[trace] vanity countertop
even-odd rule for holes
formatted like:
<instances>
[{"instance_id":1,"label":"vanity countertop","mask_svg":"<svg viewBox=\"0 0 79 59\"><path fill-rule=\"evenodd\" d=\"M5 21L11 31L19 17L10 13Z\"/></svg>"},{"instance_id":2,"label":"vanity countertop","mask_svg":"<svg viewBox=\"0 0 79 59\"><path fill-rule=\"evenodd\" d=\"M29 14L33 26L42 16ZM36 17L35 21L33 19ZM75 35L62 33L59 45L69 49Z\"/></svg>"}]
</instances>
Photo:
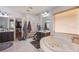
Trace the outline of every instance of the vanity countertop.
<instances>
[{"instance_id":1,"label":"vanity countertop","mask_svg":"<svg viewBox=\"0 0 79 59\"><path fill-rule=\"evenodd\" d=\"M43 32L44 33L51 32L48 30L42 30L37 32Z\"/></svg>"},{"instance_id":2,"label":"vanity countertop","mask_svg":"<svg viewBox=\"0 0 79 59\"><path fill-rule=\"evenodd\" d=\"M6 31L0 31L1 32L15 32L12 30L8 30Z\"/></svg>"}]
</instances>

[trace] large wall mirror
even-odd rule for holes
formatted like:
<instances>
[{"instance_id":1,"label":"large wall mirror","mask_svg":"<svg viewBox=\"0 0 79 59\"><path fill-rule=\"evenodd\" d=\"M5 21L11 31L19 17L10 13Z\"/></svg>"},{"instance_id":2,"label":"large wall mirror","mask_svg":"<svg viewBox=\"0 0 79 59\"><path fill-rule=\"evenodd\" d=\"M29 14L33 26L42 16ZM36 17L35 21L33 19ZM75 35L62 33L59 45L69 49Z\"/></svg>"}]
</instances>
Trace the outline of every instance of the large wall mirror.
<instances>
[{"instance_id":1,"label":"large wall mirror","mask_svg":"<svg viewBox=\"0 0 79 59\"><path fill-rule=\"evenodd\" d=\"M51 23L50 14L48 12L47 14L42 16L42 29L45 30L50 30L50 23L51 25L50 21Z\"/></svg>"},{"instance_id":2,"label":"large wall mirror","mask_svg":"<svg viewBox=\"0 0 79 59\"><path fill-rule=\"evenodd\" d=\"M4 31L8 30L8 18L6 17L0 17L0 31Z\"/></svg>"},{"instance_id":3,"label":"large wall mirror","mask_svg":"<svg viewBox=\"0 0 79 59\"><path fill-rule=\"evenodd\" d=\"M10 19L9 22L9 28L10 30L14 30L14 19Z\"/></svg>"},{"instance_id":4,"label":"large wall mirror","mask_svg":"<svg viewBox=\"0 0 79 59\"><path fill-rule=\"evenodd\" d=\"M78 8L74 8L67 10L66 10L62 12L57 13L53 16L55 16L55 32L65 33L74 34L79 34L79 8L77 7Z\"/></svg>"}]
</instances>

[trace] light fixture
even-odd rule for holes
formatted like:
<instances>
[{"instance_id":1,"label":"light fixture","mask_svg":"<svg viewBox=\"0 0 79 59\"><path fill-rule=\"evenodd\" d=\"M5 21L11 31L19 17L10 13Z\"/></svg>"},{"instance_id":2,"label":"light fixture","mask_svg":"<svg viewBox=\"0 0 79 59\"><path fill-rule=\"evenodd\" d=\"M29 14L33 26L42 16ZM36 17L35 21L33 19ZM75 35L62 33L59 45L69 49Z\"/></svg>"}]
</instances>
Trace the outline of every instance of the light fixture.
<instances>
[{"instance_id":1,"label":"light fixture","mask_svg":"<svg viewBox=\"0 0 79 59\"><path fill-rule=\"evenodd\" d=\"M45 15L49 13L48 12L44 12Z\"/></svg>"},{"instance_id":2,"label":"light fixture","mask_svg":"<svg viewBox=\"0 0 79 59\"><path fill-rule=\"evenodd\" d=\"M1 11L0 9L0 16L7 16L8 15L7 12Z\"/></svg>"},{"instance_id":3,"label":"light fixture","mask_svg":"<svg viewBox=\"0 0 79 59\"><path fill-rule=\"evenodd\" d=\"M30 13L30 11L34 8L30 6L28 8L27 6L26 12L29 13Z\"/></svg>"},{"instance_id":4,"label":"light fixture","mask_svg":"<svg viewBox=\"0 0 79 59\"><path fill-rule=\"evenodd\" d=\"M48 12L43 12L41 15L44 17L46 17L50 15Z\"/></svg>"}]
</instances>

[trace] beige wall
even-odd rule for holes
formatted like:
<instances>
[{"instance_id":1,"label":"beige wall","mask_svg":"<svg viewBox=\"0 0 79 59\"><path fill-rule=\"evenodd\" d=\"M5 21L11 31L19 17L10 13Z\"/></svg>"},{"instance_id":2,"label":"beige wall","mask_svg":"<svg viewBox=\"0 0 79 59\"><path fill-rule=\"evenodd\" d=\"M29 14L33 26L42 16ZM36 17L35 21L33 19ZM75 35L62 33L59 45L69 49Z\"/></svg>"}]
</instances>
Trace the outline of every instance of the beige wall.
<instances>
[{"instance_id":1,"label":"beige wall","mask_svg":"<svg viewBox=\"0 0 79 59\"><path fill-rule=\"evenodd\" d=\"M28 14L24 17L23 22L23 26L24 24L24 22L27 21L27 26L29 21L31 22L32 32L36 32L37 30L37 25L39 22L38 16L33 15L29 14Z\"/></svg>"},{"instance_id":2,"label":"beige wall","mask_svg":"<svg viewBox=\"0 0 79 59\"><path fill-rule=\"evenodd\" d=\"M79 25L78 27L79 23L79 16L78 12L67 12L69 13L64 13L60 15L55 15L55 32L68 33L75 34L79 34Z\"/></svg>"},{"instance_id":3,"label":"beige wall","mask_svg":"<svg viewBox=\"0 0 79 59\"><path fill-rule=\"evenodd\" d=\"M77 14L77 34L79 34L79 11Z\"/></svg>"}]
</instances>

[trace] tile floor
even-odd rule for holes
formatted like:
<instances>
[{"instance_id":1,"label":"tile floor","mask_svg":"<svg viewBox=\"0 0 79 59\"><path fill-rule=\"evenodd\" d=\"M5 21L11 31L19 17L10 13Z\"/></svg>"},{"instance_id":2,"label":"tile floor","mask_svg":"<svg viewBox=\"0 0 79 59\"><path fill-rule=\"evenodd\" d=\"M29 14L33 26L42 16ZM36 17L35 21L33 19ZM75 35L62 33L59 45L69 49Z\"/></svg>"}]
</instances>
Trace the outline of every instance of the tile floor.
<instances>
[{"instance_id":1,"label":"tile floor","mask_svg":"<svg viewBox=\"0 0 79 59\"><path fill-rule=\"evenodd\" d=\"M40 48L41 49L37 49L29 42L33 41L32 38L27 39L22 41L16 41L18 40L14 41L13 42L13 46L1 52L42 52L44 51Z\"/></svg>"}]
</instances>

